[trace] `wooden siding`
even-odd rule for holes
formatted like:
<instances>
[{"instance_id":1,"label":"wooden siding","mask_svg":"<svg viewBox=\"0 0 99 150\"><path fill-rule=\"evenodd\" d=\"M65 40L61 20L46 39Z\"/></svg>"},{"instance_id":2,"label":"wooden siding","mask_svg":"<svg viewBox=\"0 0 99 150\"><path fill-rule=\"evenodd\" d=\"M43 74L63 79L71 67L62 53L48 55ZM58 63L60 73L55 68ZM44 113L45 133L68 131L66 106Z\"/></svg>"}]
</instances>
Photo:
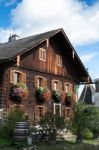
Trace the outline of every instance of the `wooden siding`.
<instances>
[{"instance_id":1,"label":"wooden siding","mask_svg":"<svg viewBox=\"0 0 99 150\"><path fill-rule=\"evenodd\" d=\"M4 69L2 80L2 96L3 106L8 109L9 109L12 104L14 104L9 98L9 93L10 89L13 84L10 81L10 74L11 70L16 70L26 74L26 84L28 88L29 92L29 97L25 100L22 101L21 105L23 105L25 109L28 113L30 113L34 114L34 119L36 115L35 113L36 113L37 101L35 97L35 93L36 89L35 84L35 76L41 76L47 79L47 88L51 90L52 92L52 80L59 80L62 84L62 90L64 90L64 83L66 82L70 83L70 89L73 91L73 85L74 87L75 82L74 79L77 79L76 74L71 64L71 62L68 62L66 57L63 54L61 50L57 44L56 45L55 41L49 41L49 47L47 47L46 42L46 41L44 42L30 51L20 56L20 61L18 65L17 65L15 61L14 61L11 63L6 64L6 66ZM46 49L47 53L46 55L47 57L46 62L40 61L39 58L39 48L42 48ZM50 109L53 110L53 105L54 101L51 97L50 102L44 101L46 102L42 105L46 107L46 109ZM56 63L56 54L61 55L62 57L62 67L57 66ZM72 104L73 106L75 100L74 99L69 107L72 107ZM76 94L73 92L73 100ZM62 115L64 114L63 111L64 113L63 107L62 108ZM63 105L61 101L62 106L64 106Z\"/></svg>"},{"instance_id":2,"label":"wooden siding","mask_svg":"<svg viewBox=\"0 0 99 150\"><path fill-rule=\"evenodd\" d=\"M21 56L20 67L29 69L37 71L45 72L48 73L62 76L67 77L71 77L73 73L73 77L76 75L70 70L73 70L73 67L68 63L66 59L67 59L61 52L61 51L56 44L55 41L49 41L49 47L47 47L46 42L44 42L30 51L31 52L28 52ZM46 57L46 62L44 62L40 60L39 59L39 48L43 48L46 49L47 54L46 55L47 59ZM58 55L62 56L62 67L57 66L56 61L56 54L60 54Z\"/></svg>"}]
</instances>

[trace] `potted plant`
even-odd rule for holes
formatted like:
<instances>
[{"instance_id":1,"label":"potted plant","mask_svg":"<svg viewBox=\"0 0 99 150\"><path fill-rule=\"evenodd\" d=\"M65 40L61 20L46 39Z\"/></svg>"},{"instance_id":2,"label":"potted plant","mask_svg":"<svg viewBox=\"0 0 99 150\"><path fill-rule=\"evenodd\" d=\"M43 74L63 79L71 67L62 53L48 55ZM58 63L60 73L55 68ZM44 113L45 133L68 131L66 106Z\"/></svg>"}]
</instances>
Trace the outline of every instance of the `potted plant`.
<instances>
[{"instance_id":1,"label":"potted plant","mask_svg":"<svg viewBox=\"0 0 99 150\"><path fill-rule=\"evenodd\" d=\"M61 98L60 94L61 95L62 94L58 91L54 90L52 93L52 96L55 102L58 103L60 102Z\"/></svg>"},{"instance_id":2,"label":"potted plant","mask_svg":"<svg viewBox=\"0 0 99 150\"><path fill-rule=\"evenodd\" d=\"M66 94L67 100L70 101L71 101L72 96L72 92L70 91L69 90Z\"/></svg>"},{"instance_id":3,"label":"potted plant","mask_svg":"<svg viewBox=\"0 0 99 150\"><path fill-rule=\"evenodd\" d=\"M41 87L38 87L36 91L36 96L37 102L42 103L46 100L49 100L50 98L50 93L49 89Z\"/></svg>"},{"instance_id":4,"label":"potted plant","mask_svg":"<svg viewBox=\"0 0 99 150\"><path fill-rule=\"evenodd\" d=\"M11 100L17 103L20 103L21 101L26 99L28 95L28 90L26 85L22 83L19 83L15 84L11 87L10 92L10 100Z\"/></svg>"},{"instance_id":5,"label":"potted plant","mask_svg":"<svg viewBox=\"0 0 99 150\"><path fill-rule=\"evenodd\" d=\"M44 89L42 94L42 98L47 101L49 101L51 96L51 93L49 89L45 88Z\"/></svg>"}]
</instances>

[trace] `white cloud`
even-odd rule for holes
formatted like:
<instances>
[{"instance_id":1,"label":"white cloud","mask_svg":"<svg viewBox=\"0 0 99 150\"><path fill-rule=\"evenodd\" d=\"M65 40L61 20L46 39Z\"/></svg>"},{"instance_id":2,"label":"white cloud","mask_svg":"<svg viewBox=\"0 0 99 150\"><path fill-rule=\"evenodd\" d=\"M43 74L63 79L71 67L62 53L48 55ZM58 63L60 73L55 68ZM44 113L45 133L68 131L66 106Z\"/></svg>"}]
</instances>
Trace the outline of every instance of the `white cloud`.
<instances>
[{"instance_id":1,"label":"white cloud","mask_svg":"<svg viewBox=\"0 0 99 150\"><path fill-rule=\"evenodd\" d=\"M83 63L88 63L89 62L97 56L99 55L99 52L93 52L85 54L80 57Z\"/></svg>"},{"instance_id":2,"label":"white cloud","mask_svg":"<svg viewBox=\"0 0 99 150\"><path fill-rule=\"evenodd\" d=\"M12 21L10 26L16 30L20 31L20 35L23 37L24 36L32 35L37 33L44 32L48 30L50 30L62 27L65 31L71 42L76 45L85 44L91 43L99 40L99 3L96 3L93 7L89 7L83 3L82 3L77 0L30 0L22 0L22 2L18 4L16 8L12 10L11 15Z\"/></svg>"}]
</instances>

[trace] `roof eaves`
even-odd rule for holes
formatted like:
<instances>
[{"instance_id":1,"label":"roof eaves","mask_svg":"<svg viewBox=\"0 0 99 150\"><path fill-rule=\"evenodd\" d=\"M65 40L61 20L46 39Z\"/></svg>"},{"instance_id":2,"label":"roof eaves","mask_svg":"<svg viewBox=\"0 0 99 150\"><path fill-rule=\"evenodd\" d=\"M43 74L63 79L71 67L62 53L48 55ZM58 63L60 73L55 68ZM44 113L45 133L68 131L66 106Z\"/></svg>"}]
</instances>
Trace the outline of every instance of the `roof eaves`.
<instances>
[{"instance_id":1,"label":"roof eaves","mask_svg":"<svg viewBox=\"0 0 99 150\"><path fill-rule=\"evenodd\" d=\"M73 51L74 49L75 55L81 65L85 72L90 78L91 81L91 78L88 72L85 68L83 64L76 51L72 45L70 41L65 33L63 29L61 29L62 32L65 37L65 38L70 46Z\"/></svg>"}]
</instances>

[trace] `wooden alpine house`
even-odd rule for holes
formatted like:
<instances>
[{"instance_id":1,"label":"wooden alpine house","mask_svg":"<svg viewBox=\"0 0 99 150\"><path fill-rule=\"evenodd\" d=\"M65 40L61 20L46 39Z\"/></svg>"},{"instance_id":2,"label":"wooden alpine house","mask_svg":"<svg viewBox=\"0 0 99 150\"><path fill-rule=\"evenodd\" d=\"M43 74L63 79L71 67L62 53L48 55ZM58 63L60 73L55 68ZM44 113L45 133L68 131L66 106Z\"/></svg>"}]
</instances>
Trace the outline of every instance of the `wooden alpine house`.
<instances>
[{"instance_id":1,"label":"wooden alpine house","mask_svg":"<svg viewBox=\"0 0 99 150\"><path fill-rule=\"evenodd\" d=\"M21 107L25 110L25 112L29 114L29 117L33 118L37 123L43 115L48 111L50 111L54 114L58 113L59 115L63 116L68 119L71 115L73 106L77 100L77 95L76 91L77 89L77 85L81 82L88 82L89 75L83 64L77 54L75 50L67 37L63 29L58 29L25 38L16 40L15 35L12 35L7 43L0 44L0 106L3 110L8 111L16 106Z\"/></svg>"}]
</instances>

